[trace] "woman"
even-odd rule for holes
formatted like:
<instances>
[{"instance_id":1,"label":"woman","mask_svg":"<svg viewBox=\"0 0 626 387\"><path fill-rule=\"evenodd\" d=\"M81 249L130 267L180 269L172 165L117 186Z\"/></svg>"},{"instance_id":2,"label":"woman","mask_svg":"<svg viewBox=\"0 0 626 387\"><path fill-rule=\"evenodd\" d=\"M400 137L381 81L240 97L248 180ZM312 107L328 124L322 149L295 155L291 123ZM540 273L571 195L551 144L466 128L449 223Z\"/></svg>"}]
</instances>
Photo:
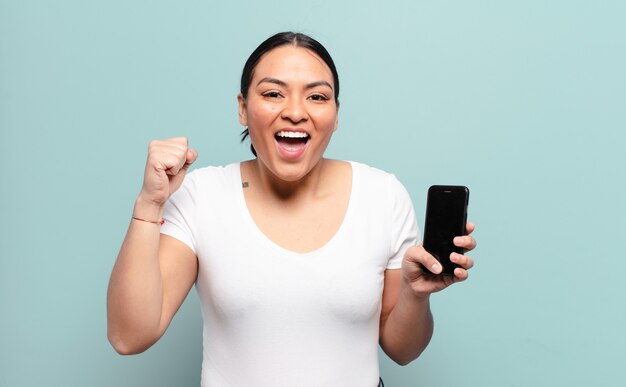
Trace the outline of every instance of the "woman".
<instances>
[{"instance_id":1,"label":"woman","mask_svg":"<svg viewBox=\"0 0 626 387\"><path fill-rule=\"evenodd\" d=\"M134 354L144 351L158 340L195 282L200 298L204 320L202 386L375 386L379 379L377 344L398 364L407 364L421 354L432 336L433 323L429 305L429 295L465 278L474 261L468 256L453 254L452 260L460 265L453 277L437 276L442 266L417 243L418 234L412 204L404 187L392 175L358 163L324 159L324 152L338 124L339 80L331 57L320 43L303 34L281 33L267 39L251 55L244 68L238 101L240 124L247 126L255 159L222 167L200 168L185 176L198 154L183 137L150 142L142 190L135 203L134 215L111 276L108 297L108 339L120 354ZM476 244L470 235L456 238L455 244L471 251ZM470 222L467 227L468 235L475 228Z\"/></svg>"}]
</instances>

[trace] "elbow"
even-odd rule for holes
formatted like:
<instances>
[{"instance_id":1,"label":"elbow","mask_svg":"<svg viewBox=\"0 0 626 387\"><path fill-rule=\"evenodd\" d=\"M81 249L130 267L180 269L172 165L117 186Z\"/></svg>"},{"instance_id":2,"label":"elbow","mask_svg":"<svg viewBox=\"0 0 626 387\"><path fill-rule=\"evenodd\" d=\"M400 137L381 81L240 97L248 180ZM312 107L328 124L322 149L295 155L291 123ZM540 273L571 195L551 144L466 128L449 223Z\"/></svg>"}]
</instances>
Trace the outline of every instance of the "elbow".
<instances>
[{"instance_id":1,"label":"elbow","mask_svg":"<svg viewBox=\"0 0 626 387\"><path fill-rule=\"evenodd\" d=\"M122 335L109 331L107 335L109 342L113 348L118 354L126 356L139 354L147 350L152 344L141 344L123 337Z\"/></svg>"},{"instance_id":2,"label":"elbow","mask_svg":"<svg viewBox=\"0 0 626 387\"><path fill-rule=\"evenodd\" d=\"M397 364L401 366L405 366L409 364L419 356L420 355L412 357L411 357L389 356L391 360L392 360Z\"/></svg>"},{"instance_id":3,"label":"elbow","mask_svg":"<svg viewBox=\"0 0 626 387\"><path fill-rule=\"evenodd\" d=\"M144 352L159 340L165 330L153 325L139 324L133 324L115 319L108 315L107 328L107 337L109 342L115 351L121 355L136 355Z\"/></svg>"},{"instance_id":4,"label":"elbow","mask_svg":"<svg viewBox=\"0 0 626 387\"><path fill-rule=\"evenodd\" d=\"M414 356L395 359L394 360L395 363L401 366L406 366L413 362L414 360L418 359L421 354L424 351L420 351L420 352L414 355Z\"/></svg>"},{"instance_id":5,"label":"elbow","mask_svg":"<svg viewBox=\"0 0 626 387\"><path fill-rule=\"evenodd\" d=\"M120 355L131 355L138 354L142 352L130 345L121 338L116 336L108 335L108 339L111 345L116 352Z\"/></svg>"},{"instance_id":6,"label":"elbow","mask_svg":"<svg viewBox=\"0 0 626 387\"><path fill-rule=\"evenodd\" d=\"M400 360L395 360L394 358L394 362L399 365L401 366L405 366L411 363L412 361L412 359L408 360L404 359Z\"/></svg>"},{"instance_id":7,"label":"elbow","mask_svg":"<svg viewBox=\"0 0 626 387\"><path fill-rule=\"evenodd\" d=\"M393 341L392 343L381 341L380 344L381 348L390 359L397 364L401 366L405 366L409 364L418 358L423 352L428 345L428 341L407 346L405 342L403 345L393 345Z\"/></svg>"},{"instance_id":8,"label":"elbow","mask_svg":"<svg viewBox=\"0 0 626 387\"><path fill-rule=\"evenodd\" d=\"M401 366L406 366L418 357L420 355L415 356L405 351L392 350L394 349L387 346L383 346L381 342L381 348L385 353L388 357L390 359L397 364Z\"/></svg>"}]
</instances>

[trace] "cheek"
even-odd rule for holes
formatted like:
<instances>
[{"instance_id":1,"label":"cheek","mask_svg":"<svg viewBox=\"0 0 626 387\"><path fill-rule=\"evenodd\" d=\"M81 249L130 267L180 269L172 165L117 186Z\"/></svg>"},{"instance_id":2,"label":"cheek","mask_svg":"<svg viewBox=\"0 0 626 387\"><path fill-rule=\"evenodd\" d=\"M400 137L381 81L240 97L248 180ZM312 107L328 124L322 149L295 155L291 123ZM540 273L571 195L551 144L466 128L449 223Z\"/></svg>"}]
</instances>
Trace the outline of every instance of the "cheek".
<instances>
[{"instance_id":1,"label":"cheek","mask_svg":"<svg viewBox=\"0 0 626 387\"><path fill-rule=\"evenodd\" d=\"M272 106L257 106L254 108L248 110L248 127L252 141L256 143L258 147L262 143L269 140L266 136L270 131L277 116L278 107Z\"/></svg>"},{"instance_id":2,"label":"cheek","mask_svg":"<svg viewBox=\"0 0 626 387\"><path fill-rule=\"evenodd\" d=\"M315 123L316 127L320 130L329 131L334 131L337 118L337 114L333 111L327 112L321 112L311 117Z\"/></svg>"},{"instance_id":3,"label":"cheek","mask_svg":"<svg viewBox=\"0 0 626 387\"><path fill-rule=\"evenodd\" d=\"M264 122L272 120L276 115L278 108L275 106L270 105L256 108L248 112L251 118L258 122Z\"/></svg>"}]
</instances>

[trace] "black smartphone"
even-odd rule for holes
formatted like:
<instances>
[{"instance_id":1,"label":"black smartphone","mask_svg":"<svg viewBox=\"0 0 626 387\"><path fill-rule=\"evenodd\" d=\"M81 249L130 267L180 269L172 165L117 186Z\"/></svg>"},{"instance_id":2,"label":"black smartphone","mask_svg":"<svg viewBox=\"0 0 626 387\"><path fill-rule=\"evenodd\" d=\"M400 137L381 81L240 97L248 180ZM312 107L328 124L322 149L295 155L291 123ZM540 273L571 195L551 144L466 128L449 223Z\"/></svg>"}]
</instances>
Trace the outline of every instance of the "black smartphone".
<instances>
[{"instance_id":1,"label":"black smartphone","mask_svg":"<svg viewBox=\"0 0 626 387\"><path fill-rule=\"evenodd\" d=\"M464 186L453 186L433 185L428 190L423 243L424 248L440 262L443 268L442 275L454 275L454 269L460 266L450 261L450 256L453 251L463 255L465 250L454 245L453 241L454 237L466 235L467 211L469 199L469 189Z\"/></svg>"}]
</instances>

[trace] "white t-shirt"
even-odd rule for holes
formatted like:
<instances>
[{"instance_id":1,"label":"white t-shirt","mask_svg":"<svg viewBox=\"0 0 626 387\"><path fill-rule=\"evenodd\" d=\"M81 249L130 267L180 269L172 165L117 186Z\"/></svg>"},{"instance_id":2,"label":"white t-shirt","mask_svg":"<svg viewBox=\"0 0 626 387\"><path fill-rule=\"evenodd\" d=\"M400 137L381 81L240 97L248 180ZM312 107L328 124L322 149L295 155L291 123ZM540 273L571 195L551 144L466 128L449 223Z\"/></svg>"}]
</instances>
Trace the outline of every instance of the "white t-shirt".
<instances>
[{"instance_id":1,"label":"white t-shirt","mask_svg":"<svg viewBox=\"0 0 626 387\"><path fill-rule=\"evenodd\" d=\"M196 287L201 302L204 325L203 340L202 387L375 387L379 377L378 348L380 311L385 269L400 269L404 251L418 241L418 232L412 203L406 190L393 175L359 163L351 162L352 170L352 189L347 211L341 226L329 242L313 252L297 253L278 246L259 230L248 211L243 194L239 163L218 167L199 168L187 175L180 189L173 194L165 207L162 233L175 237L190 247L199 259L199 270Z\"/></svg>"}]
</instances>

